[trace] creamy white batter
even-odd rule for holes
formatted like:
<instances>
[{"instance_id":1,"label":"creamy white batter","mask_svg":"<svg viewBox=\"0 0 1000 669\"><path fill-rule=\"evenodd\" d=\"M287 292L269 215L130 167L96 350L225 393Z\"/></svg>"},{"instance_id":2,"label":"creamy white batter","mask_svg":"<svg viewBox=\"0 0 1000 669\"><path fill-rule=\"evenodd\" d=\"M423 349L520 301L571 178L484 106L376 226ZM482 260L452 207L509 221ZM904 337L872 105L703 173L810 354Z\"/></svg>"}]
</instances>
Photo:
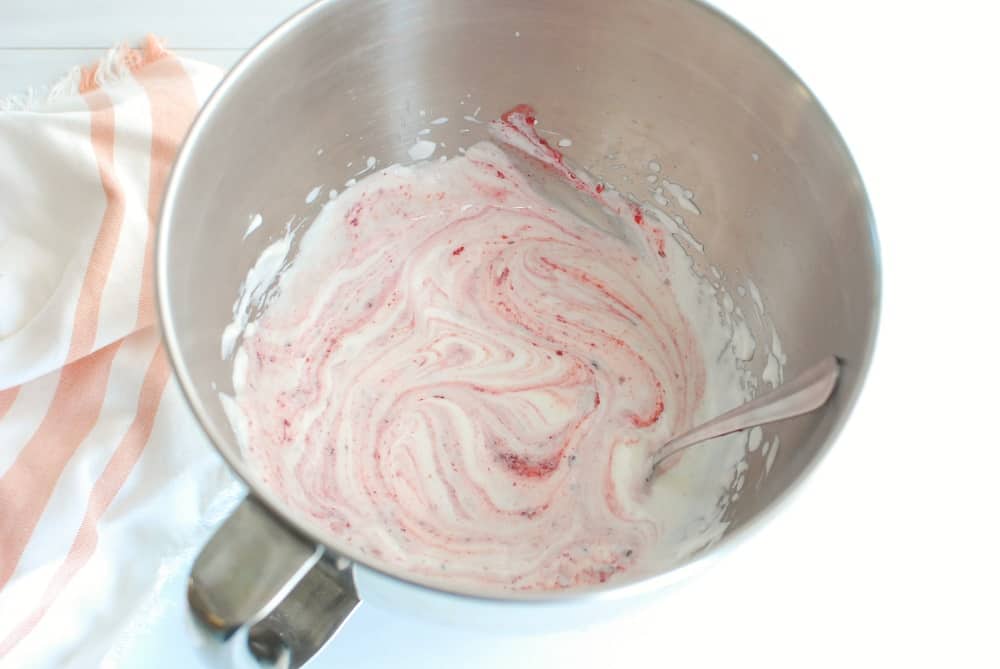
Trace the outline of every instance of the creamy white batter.
<instances>
[{"instance_id":1,"label":"creamy white batter","mask_svg":"<svg viewBox=\"0 0 1000 669\"><path fill-rule=\"evenodd\" d=\"M754 382L742 364L757 346L727 296L693 271L691 260L675 237L689 234L661 212L645 210L589 176L566 168L560 154L535 134L530 110L518 107L492 126L497 139L533 156L621 220L589 221L541 196L505 152L490 142L473 145L462 158L411 167L393 166L367 176L328 203L303 237L296 260L278 281L277 292L259 319L247 327L247 289L223 348L244 336L234 359L235 398L226 404L247 456L267 485L318 527L373 559L415 574L488 590L568 588L602 583L622 572L657 571L722 536L726 506L748 438L733 434L708 448L689 450L648 490L643 485L649 455L674 433L748 400ZM267 251L250 275L272 276L288 252L287 240Z\"/></svg>"}]
</instances>

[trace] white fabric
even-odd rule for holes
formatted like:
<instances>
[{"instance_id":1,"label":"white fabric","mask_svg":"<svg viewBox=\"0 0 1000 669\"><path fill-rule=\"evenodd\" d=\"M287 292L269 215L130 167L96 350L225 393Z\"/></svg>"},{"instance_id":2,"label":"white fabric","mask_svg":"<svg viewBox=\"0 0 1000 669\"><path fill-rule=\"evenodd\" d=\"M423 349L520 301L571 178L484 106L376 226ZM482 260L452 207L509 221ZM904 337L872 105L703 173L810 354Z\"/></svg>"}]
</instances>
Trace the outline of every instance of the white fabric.
<instances>
[{"instance_id":1,"label":"white fabric","mask_svg":"<svg viewBox=\"0 0 1000 669\"><path fill-rule=\"evenodd\" d=\"M95 66L74 71L43 100L0 104L0 157L0 667L142 667L143 660L128 653L155 618L163 584L181 579L198 547L242 493L193 420L170 373L151 317L149 256L153 226L167 170L187 125L222 75L216 67L174 57L151 37L141 51L120 46ZM107 157L102 181L101 152Z\"/></svg>"}]
</instances>

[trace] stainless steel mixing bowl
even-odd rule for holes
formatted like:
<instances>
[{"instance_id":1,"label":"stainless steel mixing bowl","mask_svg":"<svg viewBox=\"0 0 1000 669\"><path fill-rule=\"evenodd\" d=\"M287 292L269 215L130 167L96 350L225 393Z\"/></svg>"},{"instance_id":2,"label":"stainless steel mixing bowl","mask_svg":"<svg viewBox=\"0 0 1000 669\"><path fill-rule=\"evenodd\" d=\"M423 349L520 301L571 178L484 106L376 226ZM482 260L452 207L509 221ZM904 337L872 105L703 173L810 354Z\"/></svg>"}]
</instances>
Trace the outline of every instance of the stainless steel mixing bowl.
<instances>
[{"instance_id":1,"label":"stainless steel mixing bowl","mask_svg":"<svg viewBox=\"0 0 1000 669\"><path fill-rule=\"evenodd\" d=\"M256 657L284 656L295 667L324 642L357 602L352 575L359 569L383 572L392 583L420 580L358 555L348 544L327 540L264 488L242 460L217 394L231 390L230 364L220 358L220 339L242 280L269 238L282 233L290 216L310 217L319 205L305 205L304 194L317 184L340 187L370 155L384 163L406 162L417 131L438 115L453 119L433 132L447 154L485 135L481 126L457 121L480 106L479 119L491 118L520 101L534 105L545 125L573 138L570 158L624 187L641 184L649 160L657 160L674 180L694 189L703 214L686 220L730 285L752 276L784 345L790 375L831 352L846 361L838 391L826 409L776 427L782 448L766 477L759 457L752 459L748 483L730 511L726 536L684 564L665 564L661 575L630 581L627 573L600 591L509 595L526 609L553 600L587 603L656 590L754 530L826 452L858 396L875 344L880 284L877 246L872 217L859 174L831 120L795 74L753 36L707 6L685 0L632 0L620 3L572 0L327 0L300 12L257 45L222 83L197 120L179 156L163 205L157 254L157 287L164 340L182 388L211 441L252 490L250 496L203 551L192 572L189 600L198 619L222 638L247 640ZM261 212L265 227L243 242L248 216ZM450 589L438 582L411 589L415 596L433 597ZM491 604L471 591L449 601Z\"/></svg>"}]
</instances>

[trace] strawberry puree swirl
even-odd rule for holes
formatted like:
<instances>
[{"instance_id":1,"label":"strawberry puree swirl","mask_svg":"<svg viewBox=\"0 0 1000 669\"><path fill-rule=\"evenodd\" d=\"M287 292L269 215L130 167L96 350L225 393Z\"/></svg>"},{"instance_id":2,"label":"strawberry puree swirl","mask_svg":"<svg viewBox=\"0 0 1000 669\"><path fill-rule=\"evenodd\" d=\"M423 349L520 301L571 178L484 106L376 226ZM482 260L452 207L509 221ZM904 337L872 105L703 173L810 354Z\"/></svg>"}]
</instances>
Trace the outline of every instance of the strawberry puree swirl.
<instances>
[{"instance_id":1,"label":"strawberry puree swirl","mask_svg":"<svg viewBox=\"0 0 1000 669\"><path fill-rule=\"evenodd\" d=\"M664 251L664 232L635 209L622 217L621 230L600 229L540 196L502 150L485 141L470 148L464 157L412 167L394 166L371 175L330 203L306 233L294 264L282 276L270 306L245 334L236 362L236 401L245 419L244 448L268 486L326 531L365 554L412 571L497 589L554 589L600 583L635 564L662 538L660 524L641 488L643 456L694 421L706 390L706 369L698 337L672 291L673 261ZM580 189L603 197L603 187L581 181Z\"/></svg>"}]
</instances>

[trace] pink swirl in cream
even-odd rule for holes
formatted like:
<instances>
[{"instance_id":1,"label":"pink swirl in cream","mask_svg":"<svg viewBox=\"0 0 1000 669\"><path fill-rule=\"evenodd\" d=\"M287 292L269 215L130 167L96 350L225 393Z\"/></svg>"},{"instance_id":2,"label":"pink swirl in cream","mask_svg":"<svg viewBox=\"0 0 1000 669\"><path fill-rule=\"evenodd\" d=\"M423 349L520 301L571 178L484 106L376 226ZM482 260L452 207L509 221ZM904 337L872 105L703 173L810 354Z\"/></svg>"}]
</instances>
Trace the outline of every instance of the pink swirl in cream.
<instances>
[{"instance_id":1,"label":"pink swirl in cream","mask_svg":"<svg viewBox=\"0 0 1000 669\"><path fill-rule=\"evenodd\" d=\"M698 339L671 289L671 260L663 250L664 232L634 209L617 230L594 225L541 197L503 151L488 142L472 146L464 157L413 167L391 167L368 177L330 203L304 237L296 261L281 278L275 299L243 339L235 397L246 421L246 453L269 487L331 534L362 552L412 573L442 576L490 589L552 589L599 583L635 564L661 538L658 517L649 507L636 467L670 435L692 423L705 391L706 371ZM604 188L588 181L580 187L600 196Z\"/></svg>"}]
</instances>

